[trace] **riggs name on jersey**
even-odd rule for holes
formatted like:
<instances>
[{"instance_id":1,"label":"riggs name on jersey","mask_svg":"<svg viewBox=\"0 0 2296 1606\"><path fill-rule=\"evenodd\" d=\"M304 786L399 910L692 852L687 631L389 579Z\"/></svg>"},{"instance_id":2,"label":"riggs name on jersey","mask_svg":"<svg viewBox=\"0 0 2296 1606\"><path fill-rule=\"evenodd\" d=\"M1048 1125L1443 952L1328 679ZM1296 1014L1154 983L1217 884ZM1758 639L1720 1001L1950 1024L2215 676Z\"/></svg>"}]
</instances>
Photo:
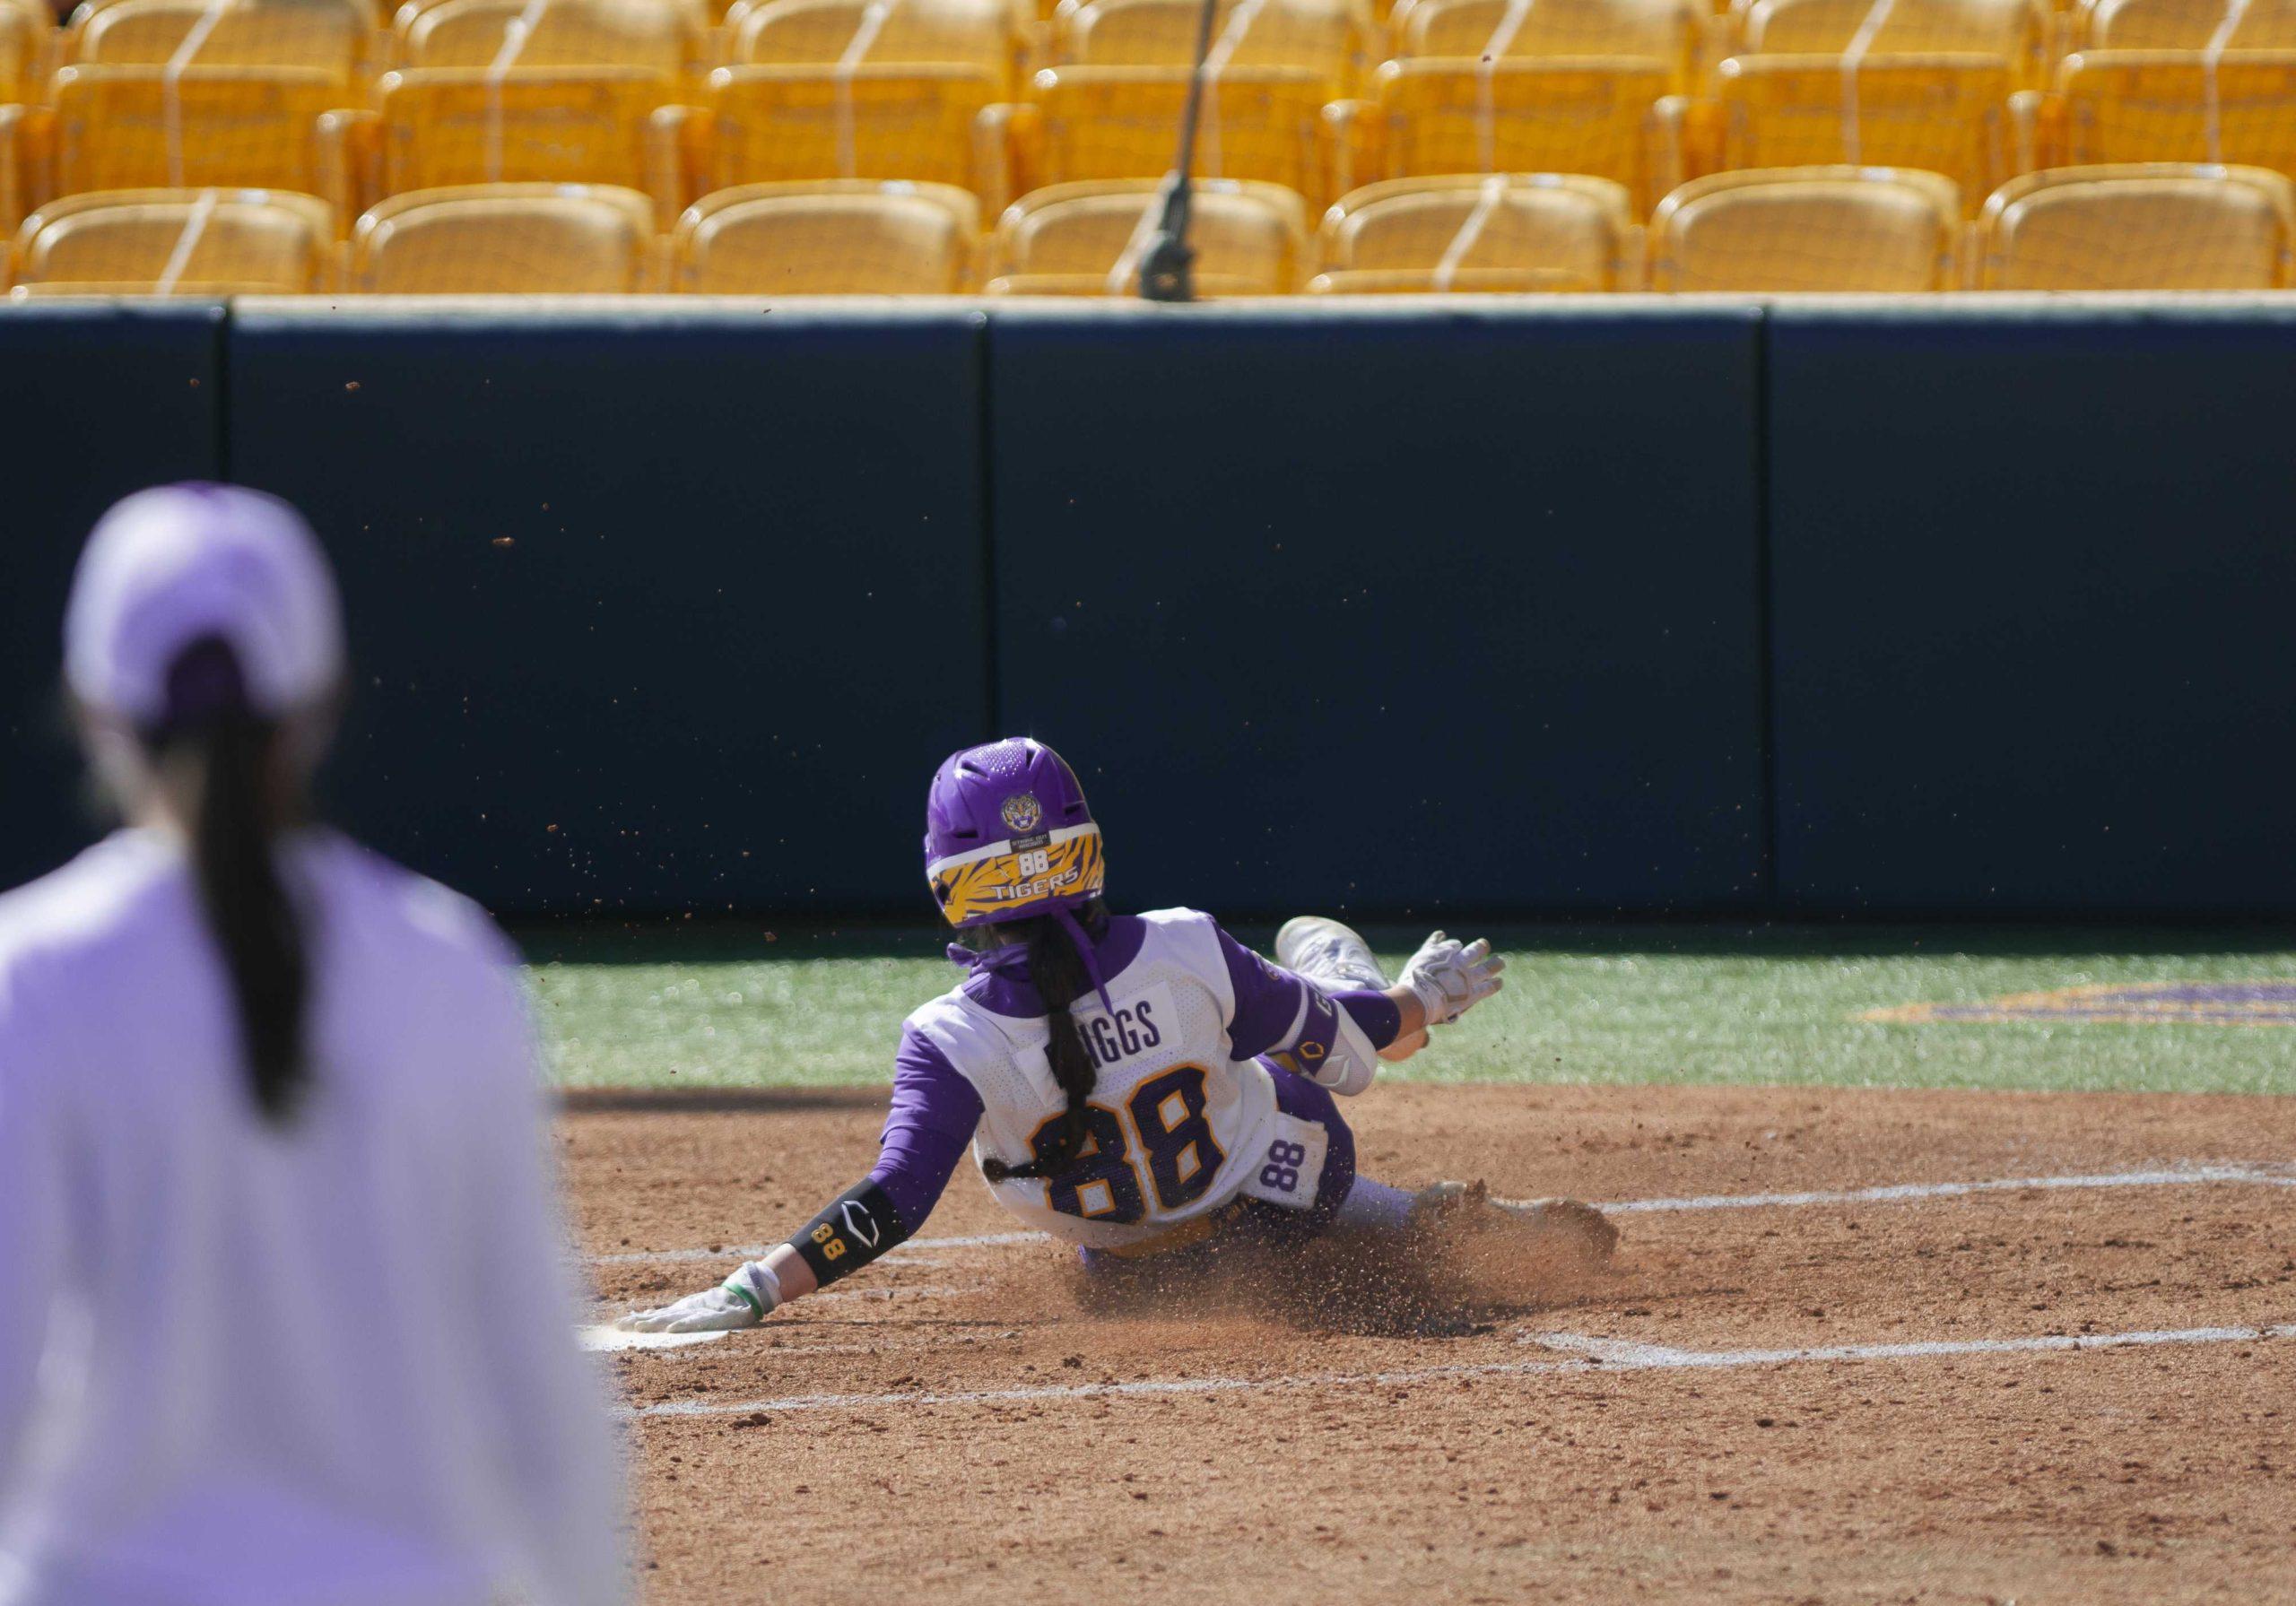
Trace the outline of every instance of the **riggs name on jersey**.
<instances>
[{"instance_id":1,"label":"riggs name on jersey","mask_svg":"<svg viewBox=\"0 0 2296 1606\"><path fill-rule=\"evenodd\" d=\"M1078 1013L1076 1020L1096 1068L1103 1071L1121 1062L1151 1052L1165 1043L1178 1019L1168 986L1156 985L1127 1003L1120 1004L1112 1016L1098 1008Z\"/></svg>"}]
</instances>

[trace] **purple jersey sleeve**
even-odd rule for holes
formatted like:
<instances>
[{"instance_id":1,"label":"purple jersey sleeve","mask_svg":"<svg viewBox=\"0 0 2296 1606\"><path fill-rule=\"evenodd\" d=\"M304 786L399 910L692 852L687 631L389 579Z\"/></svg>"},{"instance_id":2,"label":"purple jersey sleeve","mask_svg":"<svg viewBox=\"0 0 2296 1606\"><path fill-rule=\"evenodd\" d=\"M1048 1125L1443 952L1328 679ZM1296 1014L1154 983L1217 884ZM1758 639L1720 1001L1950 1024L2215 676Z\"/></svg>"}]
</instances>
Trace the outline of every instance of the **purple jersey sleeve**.
<instances>
[{"instance_id":1,"label":"purple jersey sleeve","mask_svg":"<svg viewBox=\"0 0 2296 1606\"><path fill-rule=\"evenodd\" d=\"M1346 990L1331 994L1368 1037L1376 1050L1390 1046L1401 1034L1402 1021L1400 1008L1386 993L1370 990Z\"/></svg>"},{"instance_id":2,"label":"purple jersey sleeve","mask_svg":"<svg viewBox=\"0 0 2296 1606\"><path fill-rule=\"evenodd\" d=\"M984 1109L978 1092L939 1049L913 1029L905 1029L895 1058L894 1087L879 1158L868 1176L891 1199L906 1231L914 1234L931 1212L974 1133Z\"/></svg>"},{"instance_id":3,"label":"purple jersey sleeve","mask_svg":"<svg viewBox=\"0 0 2296 1606\"><path fill-rule=\"evenodd\" d=\"M1309 1012L1303 1009L1303 994L1310 985L1296 975L1271 963L1221 930L1218 935L1236 1003L1230 1029L1232 1058L1239 1060L1292 1047L1294 1034L1305 1025ZM1401 1029L1400 1009L1382 993L1365 990L1345 990L1325 994L1345 1010L1378 1049L1393 1044Z\"/></svg>"}]
</instances>

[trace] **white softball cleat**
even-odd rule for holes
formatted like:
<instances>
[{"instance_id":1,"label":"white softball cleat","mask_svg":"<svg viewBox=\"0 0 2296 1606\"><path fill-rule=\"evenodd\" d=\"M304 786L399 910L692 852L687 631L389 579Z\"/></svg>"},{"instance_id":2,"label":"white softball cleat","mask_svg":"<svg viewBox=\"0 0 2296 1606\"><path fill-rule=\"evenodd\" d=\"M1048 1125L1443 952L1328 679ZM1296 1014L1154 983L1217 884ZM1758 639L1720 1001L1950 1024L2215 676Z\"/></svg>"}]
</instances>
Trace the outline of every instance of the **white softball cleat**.
<instances>
[{"instance_id":1,"label":"white softball cleat","mask_svg":"<svg viewBox=\"0 0 2296 1606\"><path fill-rule=\"evenodd\" d=\"M1326 916L1303 916L1288 920L1277 933L1274 955L1282 967L1327 987L1383 991L1391 985L1367 942L1349 925ZM1422 1030L1381 1049L1379 1057L1391 1061L1404 1061L1427 1044L1427 1034Z\"/></svg>"}]
</instances>

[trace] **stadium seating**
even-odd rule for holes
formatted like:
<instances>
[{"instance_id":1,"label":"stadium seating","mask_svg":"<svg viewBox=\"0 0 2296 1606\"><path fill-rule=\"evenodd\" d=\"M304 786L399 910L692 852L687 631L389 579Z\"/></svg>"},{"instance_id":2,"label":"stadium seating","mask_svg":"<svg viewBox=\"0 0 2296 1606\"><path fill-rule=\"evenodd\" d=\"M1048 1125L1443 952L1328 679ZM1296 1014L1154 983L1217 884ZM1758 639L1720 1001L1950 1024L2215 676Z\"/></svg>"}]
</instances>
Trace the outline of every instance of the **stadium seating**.
<instances>
[{"instance_id":1,"label":"stadium seating","mask_svg":"<svg viewBox=\"0 0 2296 1606\"><path fill-rule=\"evenodd\" d=\"M1394 179L1355 191L1335 204L1324 217L1319 242L1323 271L1309 285L1318 293L1388 293L1437 291L1605 291L1633 286L1640 239L1626 190L1612 181L1587 177L1496 175Z\"/></svg>"},{"instance_id":2,"label":"stadium seating","mask_svg":"<svg viewBox=\"0 0 2296 1606\"><path fill-rule=\"evenodd\" d=\"M1390 61L1377 72L1368 100L1335 115L1344 132L1340 176L1344 189L1381 178L1465 173L1548 172L1591 175L1622 183L1643 207L1681 180L1683 101L1671 92L1671 69L1650 57L1482 61L1442 56Z\"/></svg>"},{"instance_id":3,"label":"stadium seating","mask_svg":"<svg viewBox=\"0 0 2296 1606\"><path fill-rule=\"evenodd\" d=\"M1020 159L1034 187L1105 178L1156 178L1170 171L1177 157L1178 132L1187 88L1187 69L1173 67L1073 66L1043 71L1035 76L1033 105L1015 133L1022 144ZM1196 149L1196 174L1273 183L1319 202L1329 193L1322 126L1324 88L1317 73L1307 69L1234 68L1222 73L1206 94Z\"/></svg>"},{"instance_id":4,"label":"stadium seating","mask_svg":"<svg viewBox=\"0 0 2296 1606\"><path fill-rule=\"evenodd\" d=\"M0 239L11 235L37 201L33 175L39 163L29 156L25 148L34 138L29 126L39 121L25 106L0 105Z\"/></svg>"},{"instance_id":5,"label":"stadium seating","mask_svg":"<svg viewBox=\"0 0 2296 1606\"><path fill-rule=\"evenodd\" d=\"M726 16L726 65L822 68L926 65L970 67L990 77L1000 98L1011 94L1017 44L1009 0L771 0L756 5L743 0Z\"/></svg>"},{"instance_id":6,"label":"stadium seating","mask_svg":"<svg viewBox=\"0 0 2296 1606\"><path fill-rule=\"evenodd\" d=\"M1718 86L1723 117L1722 167L1728 169L1828 165L1906 167L1945 175L1973 207L2014 169L2016 144L2010 128L2010 97L2014 87L2013 65L1999 56L1948 54L1872 56L1851 66L1840 56L1765 55L1735 56L1718 64Z\"/></svg>"},{"instance_id":7,"label":"stadium seating","mask_svg":"<svg viewBox=\"0 0 2296 1606\"><path fill-rule=\"evenodd\" d=\"M1642 58L1666 65L1671 92L1687 92L1694 87L1693 74L1704 30L1703 11L1685 0L1545 0L1535 4L1509 0L1405 0L1394 17L1400 55L1479 59L1487 55L1500 59L1575 57Z\"/></svg>"},{"instance_id":8,"label":"stadium seating","mask_svg":"<svg viewBox=\"0 0 2296 1606\"><path fill-rule=\"evenodd\" d=\"M2109 50L2075 54L2060 64L2055 125L2047 142L2048 160L2057 165L2166 161L2239 163L2296 175L2296 49L2234 51L2217 59L2197 51Z\"/></svg>"},{"instance_id":9,"label":"stadium seating","mask_svg":"<svg viewBox=\"0 0 2296 1606\"><path fill-rule=\"evenodd\" d=\"M656 114L651 135L656 194L677 202L750 183L844 178L904 179L971 188L989 209L1008 195L1004 127L996 116L998 81L987 69L962 65L865 64L849 70L801 65L725 67L711 73L699 107L665 107Z\"/></svg>"},{"instance_id":10,"label":"stadium seating","mask_svg":"<svg viewBox=\"0 0 2296 1606\"><path fill-rule=\"evenodd\" d=\"M1730 14L1739 54L1839 55L1855 49L1870 56L1915 53L1961 53L1987 55L2020 62L2035 56L2041 47L2048 13L2034 0L1898 0L1881 5L1874 0L1737 0Z\"/></svg>"},{"instance_id":11,"label":"stadium seating","mask_svg":"<svg viewBox=\"0 0 2296 1606\"><path fill-rule=\"evenodd\" d=\"M1022 196L1000 219L992 244L991 294L1136 295L1138 258L1161 213L1160 185L1136 179L1060 184ZM1213 178L1199 181L1193 188L1192 242L1196 249L1195 277L1197 294L1209 297L1286 294L1297 291L1308 248L1305 210L1300 195L1270 184Z\"/></svg>"},{"instance_id":12,"label":"stadium seating","mask_svg":"<svg viewBox=\"0 0 2296 1606\"><path fill-rule=\"evenodd\" d=\"M262 187L312 194L323 192L315 131L320 115L341 102L344 91L337 76L323 69L75 65L64 68L52 80L56 120L56 194L69 195L92 190L157 187Z\"/></svg>"},{"instance_id":13,"label":"stadium seating","mask_svg":"<svg viewBox=\"0 0 2296 1606\"><path fill-rule=\"evenodd\" d=\"M404 0L387 19L388 0L87 0L59 30L43 0L0 0L0 232L40 211L49 254L117 249L120 271L28 267L22 293L93 284L268 285L344 273L216 266L306 223L305 199L365 230L348 282L482 290L630 283L706 293L952 293L989 277L999 293L1105 291L1133 274L1126 247L1173 160L1202 12L1181 0ZM1211 80L1195 157L1223 243L1198 280L1225 293L1688 289L1744 291L1989 288L2254 288L2283 282L2280 193L2251 169L2296 176L2296 0L1214 0ZM204 230L196 261L152 264L135 254L196 211ZM1266 243L1330 202L1318 262ZM1940 195L1976 209L1985 219L1933 239ZM656 242L629 245L629 196L649 195ZM1003 215L989 261L976 221Z\"/></svg>"},{"instance_id":14,"label":"stadium seating","mask_svg":"<svg viewBox=\"0 0 2296 1606\"><path fill-rule=\"evenodd\" d=\"M362 0L236 0L225 6L210 0L118 0L91 15L72 30L65 48L74 61L101 65L195 65L211 67L295 67L329 74L347 96L358 79L372 31L372 19Z\"/></svg>"},{"instance_id":15,"label":"stadium seating","mask_svg":"<svg viewBox=\"0 0 2296 1606\"><path fill-rule=\"evenodd\" d=\"M2288 0L2086 0L2074 19L2074 37L2080 49L2184 50L2284 48L2296 48L2296 4Z\"/></svg>"},{"instance_id":16,"label":"stadium seating","mask_svg":"<svg viewBox=\"0 0 2296 1606\"><path fill-rule=\"evenodd\" d=\"M635 67L671 79L685 73L699 56L700 40L692 13L668 0L553 0L537 8L527 0L445 0L402 18L397 29L404 65L432 68L543 68Z\"/></svg>"},{"instance_id":17,"label":"stadium seating","mask_svg":"<svg viewBox=\"0 0 2296 1606\"><path fill-rule=\"evenodd\" d=\"M674 288L690 293L761 295L957 293L972 289L975 246L982 226L978 204L972 193L954 187L892 181L831 180L745 186L706 195L681 216L674 238Z\"/></svg>"},{"instance_id":18,"label":"stadium seating","mask_svg":"<svg viewBox=\"0 0 2296 1606\"><path fill-rule=\"evenodd\" d=\"M657 289L659 273L652 198L634 190L585 185L502 184L448 187L394 195L360 217L351 238L345 283L355 291L394 294L461 293L619 293Z\"/></svg>"},{"instance_id":19,"label":"stadium seating","mask_svg":"<svg viewBox=\"0 0 2296 1606\"><path fill-rule=\"evenodd\" d=\"M1221 72L1238 67L1300 67L1318 73L1328 100L1352 93L1361 76L1374 27L1359 0L1220 0L1208 65ZM1189 65L1194 59L1202 6L1198 0L1063 0L1053 19L1052 47L1055 61L1063 65L1174 67Z\"/></svg>"},{"instance_id":20,"label":"stadium seating","mask_svg":"<svg viewBox=\"0 0 2296 1606\"><path fill-rule=\"evenodd\" d=\"M152 190L101 192L65 197L47 204L22 223L15 254L18 289L30 294L107 293L212 293L220 287L248 291L301 292L321 289L336 234L332 208L310 196L261 190Z\"/></svg>"},{"instance_id":21,"label":"stadium seating","mask_svg":"<svg viewBox=\"0 0 2296 1606\"><path fill-rule=\"evenodd\" d=\"M1657 291L1732 292L1850 291L1918 292L1955 288L1962 200L1954 184L1939 175L1914 170L1840 166L1720 173L1691 181L1665 197L1653 215L1649 237L1651 288Z\"/></svg>"},{"instance_id":22,"label":"stadium seating","mask_svg":"<svg viewBox=\"0 0 2296 1606\"><path fill-rule=\"evenodd\" d=\"M0 104L19 104L28 99L40 82L49 31L30 10L16 4L0 4Z\"/></svg>"},{"instance_id":23,"label":"stadium seating","mask_svg":"<svg viewBox=\"0 0 2296 1606\"><path fill-rule=\"evenodd\" d=\"M1986 289L2070 291L2269 290L2290 286L2292 239L2296 237L2296 189L2284 176L2256 168L2150 164L2050 169L2013 179L1988 200L1980 221L1980 286Z\"/></svg>"},{"instance_id":24,"label":"stadium seating","mask_svg":"<svg viewBox=\"0 0 2296 1606\"><path fill-rule=\"evenodd\" d=\"M376 187L359 191L362 202L410 191L474 184L524 183L594 184L640 190L648 181L646 124L654 109L674 98L674 80L638 66L574 69L514 68L500 74L479 68L413 68L386 74L377 86L378 115L360 121L376 144Z\"/></svg>"}]
</instances>

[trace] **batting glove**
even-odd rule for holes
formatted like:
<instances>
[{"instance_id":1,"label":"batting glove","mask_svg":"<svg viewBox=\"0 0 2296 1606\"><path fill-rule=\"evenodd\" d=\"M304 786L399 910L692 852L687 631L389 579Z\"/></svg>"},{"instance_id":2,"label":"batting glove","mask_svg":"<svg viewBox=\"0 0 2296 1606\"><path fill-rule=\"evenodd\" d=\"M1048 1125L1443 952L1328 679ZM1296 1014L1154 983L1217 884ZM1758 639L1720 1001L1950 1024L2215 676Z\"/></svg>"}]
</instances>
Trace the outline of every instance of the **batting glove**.
<instances>
[{"instance_id":1,"label":"batting glove","mask_svg":"<svg viewBox=\"0 0 2296 1606\"><path fill-rule=\"evenodd\" d=\"M778 1279L761 1262L748 1262L719 1287L688 1296L668 1306L651 1310L630 1312L616 1324L624 1331L672 1333L734 1331L756 1325L781 1302Z\"/></svg>"},{"instance_id":2,"label":"batting glove","mask_svg":"<svg viewBox=\"0 0 2296 1606\"><path fill-rule=\"evenodd\" d=\"M1486 939L1463 944L1437 930L1405 965L1400 980L1421 1000L1430 1025L1452 1023L1476 1003L1501 989L1505 959L1492 954Z\"/></svg>"}]
</instances>

